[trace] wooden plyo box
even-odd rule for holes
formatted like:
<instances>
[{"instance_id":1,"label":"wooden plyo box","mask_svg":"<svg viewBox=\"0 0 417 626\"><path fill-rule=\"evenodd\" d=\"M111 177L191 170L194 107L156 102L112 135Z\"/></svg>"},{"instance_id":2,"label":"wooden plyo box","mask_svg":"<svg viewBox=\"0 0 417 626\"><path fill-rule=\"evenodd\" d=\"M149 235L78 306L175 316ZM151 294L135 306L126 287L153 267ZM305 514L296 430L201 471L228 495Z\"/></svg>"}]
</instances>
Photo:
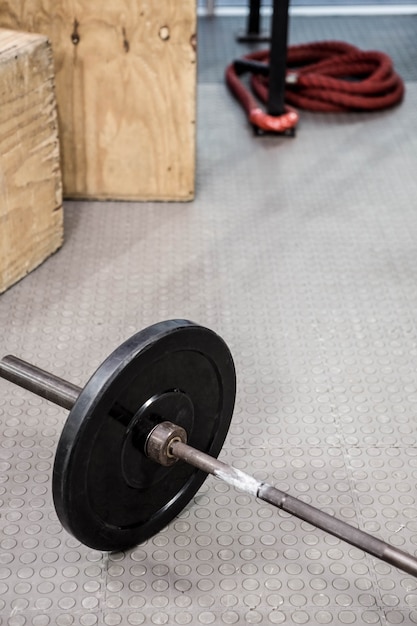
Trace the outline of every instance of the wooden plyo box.
<instances>
[{"instance_id":1,"label":"wooden plyo box","mask_svg":"<svg viewBox=\"0 0 417 626\"><path fill-rule=\"evenodd\" d=\"M63 240L62 191L52 52L47 38L43 36L16 32L0 29L0 293L22 278L59 248Z\"/></svg>"},{"instance_id":2,"label":"wooden plyo box","mask_svg":"<svg viewBox=\"0 0 417 626\"><path fill-rule=\"evenodd\" d=\"M66 197L139 200L191 200L194 194L195 159L196 59L196 0L0 0L0 26L45 34L51 41L54 54L64 193Z\"/></svg>"}]
</instances>

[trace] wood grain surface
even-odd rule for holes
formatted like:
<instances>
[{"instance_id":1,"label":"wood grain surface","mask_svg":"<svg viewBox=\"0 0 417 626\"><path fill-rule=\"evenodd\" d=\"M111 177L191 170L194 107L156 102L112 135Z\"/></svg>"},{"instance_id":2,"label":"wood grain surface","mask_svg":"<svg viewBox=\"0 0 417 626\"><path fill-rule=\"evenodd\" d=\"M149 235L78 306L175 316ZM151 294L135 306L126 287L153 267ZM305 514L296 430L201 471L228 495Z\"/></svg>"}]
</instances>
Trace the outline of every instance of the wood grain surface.
<instances>
[{"instance_id":1,"label":"wood grain surface","mask_svg":"<svg viewBox=\"0 0 417 626\"><path fill-rule=\"evenodd\" d=\"M190 200L194 195L195 152L196 14L195 0L89 0L0 0L0 26L46 34L51 39L54 55L64 189L65 195L71 197L122 199Z\"/></svg>"},{"instance_id":2,"label":"wood grain surface","mask_svg":"<svg viewBox=\"0 0 417 626\"><path fill-rule=\"evenodd\" d=\"M44 36L13 32L0 29L0 292L2 292L36 267L62 244L63 230L62 189L60 167L58 134L52 53L50 44Z\"/></svg>"}]
</instances>

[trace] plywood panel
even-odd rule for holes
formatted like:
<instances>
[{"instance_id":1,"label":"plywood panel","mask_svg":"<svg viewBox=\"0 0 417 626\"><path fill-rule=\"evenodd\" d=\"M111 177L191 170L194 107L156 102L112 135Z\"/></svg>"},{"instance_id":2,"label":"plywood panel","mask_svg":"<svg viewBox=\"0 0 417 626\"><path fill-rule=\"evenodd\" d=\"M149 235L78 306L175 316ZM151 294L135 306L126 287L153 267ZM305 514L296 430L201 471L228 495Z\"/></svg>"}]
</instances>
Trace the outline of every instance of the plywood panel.
<instances>
[{"instance_id":1,"label":"plywood panel","mask_svg":"<svg viewBox=\"0 0 417 626\"><path fill-rule=\"evenodd\" d=\"M105 0L0 0L0 25L44 33L51 39L54 52L64 186L65 195L73 197L136 199L192 199L194 191L195 155L195 98L196 64L195 36L196 24L195 0Z\"/></svg>"},{"instance_id":2,"label":"plywood panel","mask_svg":"<svg viewBox=\"0 0 417 626\"><path fill-rule=\"evenodd\" d=\"M61 176L59 166L59 149L52 53L50 44L44 36L13 32L0 29L0 292L2 292L37 266L61 245L63 236L62 193Z\"/></svg>"}]
</instances>

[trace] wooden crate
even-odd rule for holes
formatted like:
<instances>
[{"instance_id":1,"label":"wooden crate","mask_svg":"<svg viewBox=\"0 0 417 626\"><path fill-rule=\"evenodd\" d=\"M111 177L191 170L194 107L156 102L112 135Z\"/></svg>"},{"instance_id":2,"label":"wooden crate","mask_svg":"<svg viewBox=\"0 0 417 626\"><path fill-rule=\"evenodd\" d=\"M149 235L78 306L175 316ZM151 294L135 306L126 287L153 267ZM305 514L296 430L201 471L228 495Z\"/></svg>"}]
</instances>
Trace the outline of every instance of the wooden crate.
<instances>
[{"instance_id":1,"label":"wooden crate","mask_svg":"<svg viewBox=\"0 0 417 626\"><path fill-rule=\"evenodd\" d=\"M61 182L58 135L52 51L50 44L45 36L14 32L0 29L0 293L27 274L61 246L63 238L62 187Z\"/></svg>"},{"instance_id":2,"label":"wooden crate","mask_svg":"<svg viewBox=\"0 0 417 626\"><path fill-rule=\"evenodd\" d=\"M191 200L194 193L195 160L196 12L195 0L0 0L0 26L46 34L51 40L54 53L64 192L66 197L143 200Z\"/></svg>"}]
</instances>

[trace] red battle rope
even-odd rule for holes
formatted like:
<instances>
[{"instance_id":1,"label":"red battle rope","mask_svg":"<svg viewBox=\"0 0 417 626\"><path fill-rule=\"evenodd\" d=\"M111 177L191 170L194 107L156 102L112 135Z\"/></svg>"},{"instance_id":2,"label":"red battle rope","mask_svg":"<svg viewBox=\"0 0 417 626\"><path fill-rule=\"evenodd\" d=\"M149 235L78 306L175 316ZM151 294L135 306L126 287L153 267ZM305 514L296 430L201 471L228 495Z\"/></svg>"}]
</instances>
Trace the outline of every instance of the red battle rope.
<instances>
[{"instance_id":1,"label":"red battle rope","mask_svg":"<svg viewBox=\"0 0 417 626\"><path fill-rule=\"evenodd\" d=\"M384 53L373 51L362 51L347 43L334 41L320 42L289 47L287 54L287 72L285 94L286 108L282 116L274 117L265 113L256 99L241 80L234 64L229 65L226 71L226 82L245 110L251 123L256 127L266 131L283 132L295 127L298 121L298 115L290 105L306 110L324 112L375 111L394 106L402 100L404 92L403 80L394 71L391 59ZM251 83L254 93L265 103L268 98L268 77L257 73L255 69L249 69L253 74ZM259 51L245 56L245 60L267 66L269 62L269 51Z\"/></svg>"}]
</instances>

